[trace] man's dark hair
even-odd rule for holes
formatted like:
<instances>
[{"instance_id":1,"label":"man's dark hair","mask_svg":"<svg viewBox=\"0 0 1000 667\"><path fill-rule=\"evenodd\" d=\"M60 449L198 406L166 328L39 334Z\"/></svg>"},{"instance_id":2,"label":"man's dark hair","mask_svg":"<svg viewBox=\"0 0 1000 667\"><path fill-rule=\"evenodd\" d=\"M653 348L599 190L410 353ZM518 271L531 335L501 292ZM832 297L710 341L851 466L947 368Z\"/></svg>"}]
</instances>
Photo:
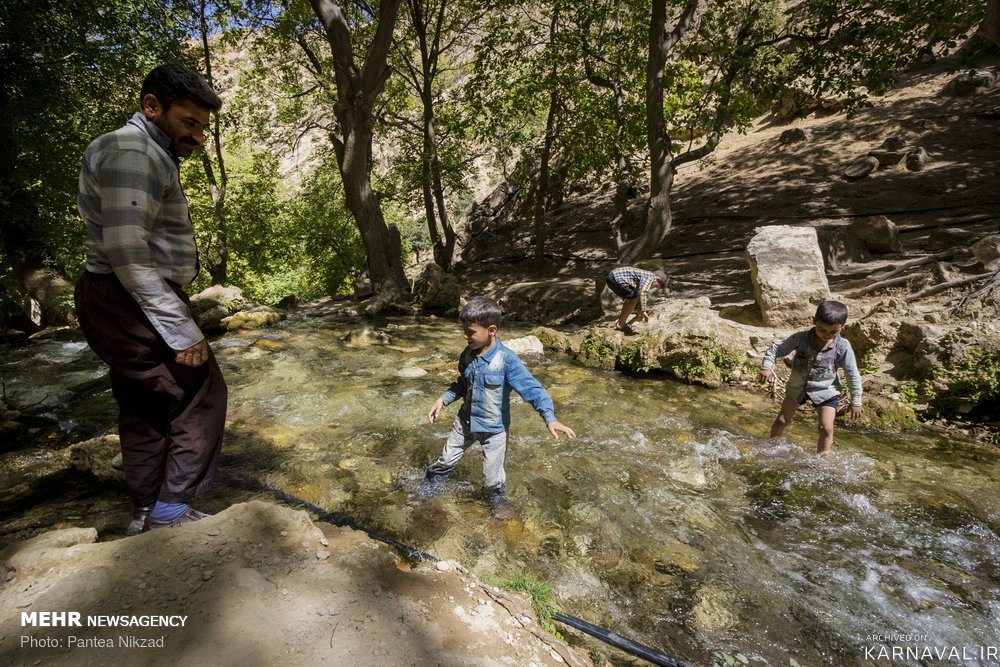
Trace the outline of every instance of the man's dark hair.
<instances>
[{"instance_id":1,"label":"man's dark hair","mask_svg":"<svg viewBox=\"0 0 1000 667\"><path fill-rule=\"evenodd\" d=\"M819 305L815 315L815 319L823 323L833 325L842 325L846 323L848 316L848 310L846 305L838 301L826 300Z\"/></svg>"},{"instance_id":2,"label":"man's dark hair","mask_svg":"<svg viewBox=\"0 0 1000 667\"><path fill-rule=\"evenodd\" d=\"M484 296L477 296L469 300L460 312L459 318L463 325L476 324L485 327L493 325L499 327L501 320L502 311L500 307L494 300Z\"/></svg>"},{"instance_id":3,"label":"man's dark hair","mask_svg":"<svg viewBox=\"0 0 1000 667\"><path fill-rule=\"evenodd\" d=\"M165 111L176 102L191 100L212 111L217 111L222 107L222 102L218 95L198 73L179 63L157 65L145 78L140 91L140 107L146 94L153 94L158 100Z\"/></svg>"}]
</instances>

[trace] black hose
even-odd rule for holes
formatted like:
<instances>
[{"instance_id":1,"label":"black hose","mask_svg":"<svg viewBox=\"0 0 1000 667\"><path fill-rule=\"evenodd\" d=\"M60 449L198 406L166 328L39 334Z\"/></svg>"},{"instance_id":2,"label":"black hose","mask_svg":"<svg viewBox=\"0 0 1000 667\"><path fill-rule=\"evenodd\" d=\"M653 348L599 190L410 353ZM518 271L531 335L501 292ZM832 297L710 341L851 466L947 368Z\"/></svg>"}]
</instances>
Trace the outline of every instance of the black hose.
<instances>
[{"instance_id":1,"label":"black hose","mask_svg":"<svg viewBox=\"0 0 1000 667\"><path fill-rule=\"evenodd\" d=\"M239 471L227 469L226 474L250 487L270 493L289 504L301 507L316 515L319 519L336 526L342 527L346 526L364 532L371 538L394 547L415 561L438 562L440 559L388 537L362 527L351 517L341 513L331 512ZM675 659L646 646L578 618L555 611L552 616L554 620L579 630L617 648L662 667L693 667L690 663Z\"/></svg>"},{"instance_id":2,"label":"black hose","mask_svg":"<svg viewBox=\"0 0 1000 667\"><path fill-rule=\"evenodd\" d=\"M646 646L578 618L556 612L552 614L552 619L588 634L622 650L630 653L662 667L692 667L689 663L672 658Z\"/></svg>"},{"instance_id":3,"label":"black hose","mask_svg":"<svg viewBox=\"0 0 1000 667\"><path fill-rule=\"evenodd\" d=\"M226 473L250 487L269 492L289 504L301 507L311 512L323 521L339 527L347 527L364 532L371 538L389 545L397 549L413 560L417 561L438 562L438 558L402 543L390 537L382 535L361 526L351 517L342 513L330 512L311 503L290 494L279 488L256 479L239 471L230 470Z\"/></svg>"}]
</instances>

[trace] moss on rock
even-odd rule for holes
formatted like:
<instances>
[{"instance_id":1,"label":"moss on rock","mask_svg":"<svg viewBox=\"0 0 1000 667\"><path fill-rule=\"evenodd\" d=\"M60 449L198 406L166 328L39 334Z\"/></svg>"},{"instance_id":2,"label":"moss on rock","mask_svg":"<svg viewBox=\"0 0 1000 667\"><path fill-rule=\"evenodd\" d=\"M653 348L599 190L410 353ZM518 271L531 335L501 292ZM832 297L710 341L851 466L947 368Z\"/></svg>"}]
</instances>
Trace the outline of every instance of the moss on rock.
<instances>
[{"instance_id":1,"label":"moss on rock","mask_svg":"<svg viewBox=\"0 0 1000 667\"><path fill-rule=\"evenodd\" d=\"M622 338L621 334L608 329L597 328L589 331L580 344L576 354L576 360L585 366L609 369L615 368L617 353Z\"/></svg>"}]
</instances>

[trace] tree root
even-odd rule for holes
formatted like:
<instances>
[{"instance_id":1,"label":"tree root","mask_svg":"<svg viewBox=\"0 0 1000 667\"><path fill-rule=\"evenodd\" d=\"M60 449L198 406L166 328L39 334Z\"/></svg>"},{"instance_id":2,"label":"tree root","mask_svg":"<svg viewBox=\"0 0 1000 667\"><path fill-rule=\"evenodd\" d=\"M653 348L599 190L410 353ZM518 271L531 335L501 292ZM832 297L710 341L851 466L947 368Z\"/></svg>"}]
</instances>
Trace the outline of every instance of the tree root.
<instances>
[{"instance_id":1,"label":"tree root","mask_svg":"<svg viewBox=\"0 0 1000 667\"><path fill-rule=\"evenodd\" d=\"M909 295L904 298L908 301L920 299L946 290L971 284L990 278L992 276L996 279L997 273L991 274L983 274L932 285L924 289Z\"/></svg>"},{"instance_id":2,"label":"tree root","mask_svg":"<svg viewBox=\"0 0 1000 667\"><path fill-rule=\"evenodd\" d=\"M976 291L964 296L954 310L956 311L960 310L973 300L980 299L1000 287L1000 270L996 270L991 276L979 276L983 278L990 277L990 281L984 286Z\"/></svg>"}]
</instances>

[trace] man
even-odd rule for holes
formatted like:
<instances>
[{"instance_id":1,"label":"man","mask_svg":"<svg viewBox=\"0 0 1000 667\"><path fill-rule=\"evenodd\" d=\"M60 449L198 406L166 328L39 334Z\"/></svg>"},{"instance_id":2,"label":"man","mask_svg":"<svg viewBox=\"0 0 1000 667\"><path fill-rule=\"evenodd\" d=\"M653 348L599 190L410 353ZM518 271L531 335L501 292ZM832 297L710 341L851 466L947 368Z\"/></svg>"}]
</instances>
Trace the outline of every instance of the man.
<instances>
[{"instance_id":1,"label":"man","mask_svg":"<svg viewBox=\"0 0 1000 667\"><path fill-rule=\"evenodd\" d=\"M189 301L181 286L193 282L199 270L193 227L179 179L179 159L190 155L203 142L211 112L221 109L221 99L197 73L177 63L155 67L145 78L140 95L141 109L122 128L95 139L86 150L79 182L78 209L88 231L86 270L76 286L75 299L80 326L91 348L109 365L112 389L119 407L119 429L127 487L135 508L126 535L135 535L151 528L180 526L207 516L186 504L209 488L215 473L226 415L227 387L215 359L189 308Z\"/></svg>"},{"instance_id":2,"label":"man","mask_svg":"<svg viewBox=\"0 0 1000 667\"><path fill-rule=\"evenodd\" d=\"M649 320L646 308L646 300L648 291L653 288L662 289L666 287L668 280L667 274L661 270L652 272L629 266L623 266L613 269L608 275L606 281L607 286L617 295L625 300L614 329L630 334L635 332L627 321L634 309L638 319L645 323Z\"/></svg>"}]
</instances>

